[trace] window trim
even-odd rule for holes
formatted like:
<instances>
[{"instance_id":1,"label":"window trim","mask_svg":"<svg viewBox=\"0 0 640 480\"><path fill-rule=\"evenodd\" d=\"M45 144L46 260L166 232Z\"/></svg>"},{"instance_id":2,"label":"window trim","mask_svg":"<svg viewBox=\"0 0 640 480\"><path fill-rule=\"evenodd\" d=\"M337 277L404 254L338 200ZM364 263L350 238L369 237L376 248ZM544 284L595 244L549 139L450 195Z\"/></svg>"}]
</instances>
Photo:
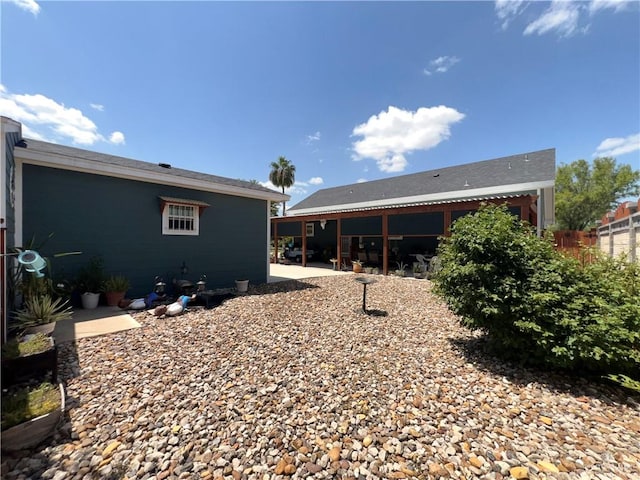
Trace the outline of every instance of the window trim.
<instances>
[{"instance_id":1,"label":"window trim","mask_svg":"<svg viewBox=\"0 0 640 480\"><path fill-rule=\"evenodd\" d=\"M199 236L200 232L200 217L205 208L211 205L201 201L175 198L171 197L164 197L160 197L161 205L162 229L162 235L193 236ZM169 213L172 206L183 207L187 207L191 209L193 213L193 230L178 230L169 228Z\"/></svg>"}]
</instances>

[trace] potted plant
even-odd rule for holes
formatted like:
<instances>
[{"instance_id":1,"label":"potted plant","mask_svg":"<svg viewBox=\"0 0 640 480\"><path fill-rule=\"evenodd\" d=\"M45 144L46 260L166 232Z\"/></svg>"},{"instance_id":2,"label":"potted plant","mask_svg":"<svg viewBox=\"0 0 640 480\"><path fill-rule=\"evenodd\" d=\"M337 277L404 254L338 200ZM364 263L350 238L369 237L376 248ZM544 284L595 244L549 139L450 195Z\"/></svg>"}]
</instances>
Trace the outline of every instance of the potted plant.
<instances>
[{"instance_id":1,"label":"potted plant","mask_svg":"<svg viewBox=\"0 0 640 480\"><path fill-rule=\"evenodd\" d=\"M104 265L102 258L98 256L94 256L89 260L88 264L81 268L78 274L77 282L81 293L82 305L84 309L93 309L97 307L102 287L105 280Z\"/></svg>"},{"instance_id":2,"label":"potted plant","mask_svg":"<svg viewBox=\"0 0 640 480\"><path fill-rule=\"evenodd\" d=\"M397 268L395 272L396 275L400 277L404 277L405 275L405 270L407 267L407 265L403 262L397 262Z\"/></svg>"},{"instance_id":3,"label":"potted plant","mask_svg":"<svg viewBox=\"0 0 640 480\"><path fill-rule=\"evenodd\" d=\"M237 292L240 293L246 293L248 289L248 285L249 281L248 279L243 279L245 280L235 280Z\"/></svg>"},{"instance_id":4,"label":"potted plant","mask_svg":"<svg viewBox=\"0 0 640 480\"><path fill-rule=\"evenodd\" d=\"M377 267L373 267L372 270L372 274L378 275L379 273L379 268Z\"/></svg>"},{"instance_id":5,"label":"potted plant","mask_svg":"<svg viewBox=\"0 0 640 480\"><path fill-rule=\"evenodd\" d=\"M48 294L28 297L25 301L21 309L17 311L11 325L14 330L22 331L26 333L43 333L48 334L52 333L55 326L55 322L63 320L70 319L72 315L72 310L67 301L61 298L54 299Z\"/></svg>"},{"instance_id":6,"label":"potted plant","mask_svg":"<svg viewBox=\"0 0 640 480\"><path fill-rule=\"evenodd\" d=\"M129 280L125 277L121 275L112 275L103 283L103 290L105 293L106 301L108 306L117 306L121 300L125 297L126 293L130 286Z\"/></svg>"},{"instance_id":7,"label":"potted plant","mask_svg":"<svg viewBox=\"0 0 640 480\"><path fill-rule=\"evenodd\" d=\"M419 263L415 263L413 266L413 274L414 278L419 279L425 278L425 273L423 269L423 266Z\"/></svg>"},{"instance_id":8,"label":"potted plant","mask_svg":"<svg viewBox=\"0 0 640 480\"><path fill-rule=\"evenodd\" d=\"M354 273L361 273L362 271L363 266L363 262L359 260L353 260L352 263L352 268Z\"/></svg>"},{"instance_id":9,"label":"potted plant","mask_svg":"<svg viewBox=\"0 0 640 480\"><path fill-rule=\"evenodd\" d=\"M10 389L2 394L1 419L1 443L3 451L15 451L22 450L36 446L52 434L62 418L65 407L65 395L63 385L45 382L38 385L21 386Z\"/></svg>"},{"instance_id":10,"label":"potted plant","mask_svg":"<svg viewBox=\"0 0 640 480\"><path fill-rule=\"evenodd\" d=\"M57 380L57 348L52 337L42 333L20 335L2 345L2 386L13 385L22 380L42 377L51 372L52 380Z\"/></svg>"}]
</instances>

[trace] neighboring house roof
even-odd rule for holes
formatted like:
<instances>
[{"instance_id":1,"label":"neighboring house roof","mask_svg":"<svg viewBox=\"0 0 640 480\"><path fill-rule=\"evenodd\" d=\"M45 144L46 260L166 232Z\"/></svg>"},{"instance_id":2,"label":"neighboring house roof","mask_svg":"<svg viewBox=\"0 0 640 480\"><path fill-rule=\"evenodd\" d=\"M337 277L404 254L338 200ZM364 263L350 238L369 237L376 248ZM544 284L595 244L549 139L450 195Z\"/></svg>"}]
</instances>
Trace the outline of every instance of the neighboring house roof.
<instances>
[{"instance_id":1,"label":"neighboring house roof","mask_svg":"<svg viewBox=\"0 0 640 480\"><path fill-rule=\"evenodd\" d=\"M166 164L157 164L50 143L32 139L25 139L27 148L15 148L15 156L31 164L142 181L176 186L193 189L279 202L289 200L289 196L262 186L248 181L234 179L177 168Z\"/></svg>"},{"instance_id":2,"label":"neighboring house roof","mask_svg":"<svg viewBox=\"0 0 640 480\"><path fill-rule=\"evenodd\" d=\"M553 187L555 183L555 148L537 151L461 165L442 168L418 173L324 189L320 190L288 209L287 213L292 216L298 215L328 213L433 203L440 203L514 196L530 193L536 193L538 189Z\"/></svg>"}]
</instances>

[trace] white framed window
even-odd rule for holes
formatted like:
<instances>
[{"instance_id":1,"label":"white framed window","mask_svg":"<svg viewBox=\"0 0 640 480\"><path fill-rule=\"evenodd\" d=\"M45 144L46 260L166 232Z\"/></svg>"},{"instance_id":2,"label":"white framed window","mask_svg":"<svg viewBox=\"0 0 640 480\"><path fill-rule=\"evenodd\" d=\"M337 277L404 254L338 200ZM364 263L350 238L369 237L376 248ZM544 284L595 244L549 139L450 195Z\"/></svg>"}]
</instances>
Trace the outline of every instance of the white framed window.
<instances>
[{"instance_id":1,"label":"white framed window","mask_svg":"<svg viewBox=\"0 0 640 480\"><path fill-rule=\"evenodd\" d=\"M309 237L314 237L314 231L315 233L314 227L315 227L314 223L306 223L306 236Z\"/></svg>"},{"instance_id":2,"label":"white framed window","mask_svg":"<svg viewBox=\"0 0 640 480\"><path fill-rule=\"evenodd\" d=\"M162 235L188 235L195 236L199 235L200 217L201 211L209 205L203 202L178 199L167 197L160 197L162 209Z\"/></svg>"}]
</instances>

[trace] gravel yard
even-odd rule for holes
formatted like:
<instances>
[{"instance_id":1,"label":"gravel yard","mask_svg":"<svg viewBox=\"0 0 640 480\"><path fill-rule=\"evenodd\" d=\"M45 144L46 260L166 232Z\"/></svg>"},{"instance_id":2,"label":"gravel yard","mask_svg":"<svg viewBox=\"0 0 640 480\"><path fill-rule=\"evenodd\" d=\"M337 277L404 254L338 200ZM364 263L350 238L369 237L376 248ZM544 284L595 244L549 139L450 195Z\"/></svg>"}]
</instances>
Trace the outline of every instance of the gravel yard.
<instances>
[{"instance_id":1,"label":"gravel yard","mask_svg":"<svg viewBox=\"0 0 640 480\"><path fill-rule=\"evenodd\" d=\"M377 282L367 288L367 307L386 311L388 316L376 317L359 314L363 288L348 275L262 285L211 310L195 309L179 317L157 318L144 312L134 314L143 327L61 346L61 375L67 384L68 419L54 439L22 459L3 457L3 479L257 479L318 478L337 479L458 478L525 478L640 479L640 408L638 398L629 399L619 390L560 375L509 366L478 352L479 337L462 328L443 303L432 295L429 281L377 276Z\"/></svg>"}]
</instances>

